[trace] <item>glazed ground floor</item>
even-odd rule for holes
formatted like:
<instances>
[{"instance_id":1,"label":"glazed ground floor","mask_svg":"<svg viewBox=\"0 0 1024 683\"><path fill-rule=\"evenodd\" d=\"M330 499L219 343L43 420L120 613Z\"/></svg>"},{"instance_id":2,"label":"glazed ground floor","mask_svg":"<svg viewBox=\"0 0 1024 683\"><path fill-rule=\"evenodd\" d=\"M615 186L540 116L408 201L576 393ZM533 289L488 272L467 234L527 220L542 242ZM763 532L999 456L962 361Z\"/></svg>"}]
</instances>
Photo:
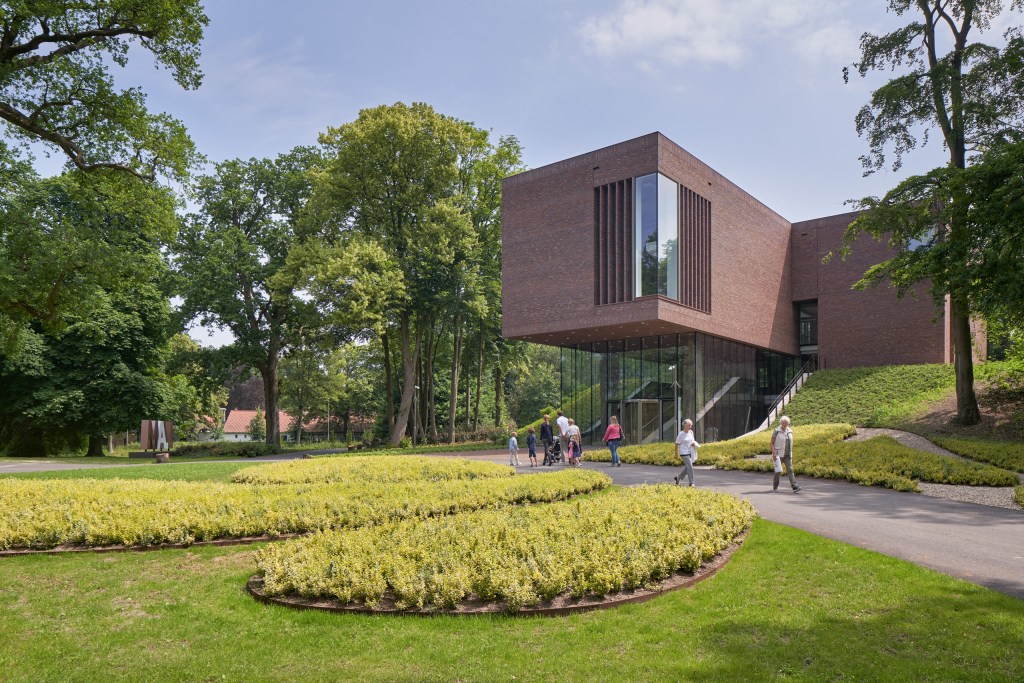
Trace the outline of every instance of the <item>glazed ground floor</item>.
<instances>
[{"instance_id":1,"label":"glazed ground floor","mask_svg":"<svg viewBox=\"0 0 1024 683\"><path fill-rule=\"evenodd\" d=\"M573 345L561 349L561 404L565 413L579 425L585 443L593 445L601 442L611 416L617 416L623 429L625 445L674 440L683 419L692 419L698 442L711 442L743 435L761 424L775 400L800 370L802 363L799 358L700 333L684 333Z\"/></svg>"}]
</instances>

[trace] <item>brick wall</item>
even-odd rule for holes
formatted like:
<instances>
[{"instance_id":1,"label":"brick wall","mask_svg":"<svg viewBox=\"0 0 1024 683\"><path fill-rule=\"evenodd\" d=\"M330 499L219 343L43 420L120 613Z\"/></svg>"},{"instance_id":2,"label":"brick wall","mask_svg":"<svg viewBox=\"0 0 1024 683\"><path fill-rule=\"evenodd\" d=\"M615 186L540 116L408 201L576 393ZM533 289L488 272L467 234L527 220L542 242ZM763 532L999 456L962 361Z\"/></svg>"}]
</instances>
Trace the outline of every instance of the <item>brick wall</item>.
<instances>
[{"instance_id":1,"label":"brick wall","mask_svg":"<svg viewBox=\"0 0 1024 683\"><path fill-rule=\"evenodd\" d=\"M659 133L655 133L514 176L503 183L503 335L553 345L695 330L782 352L797 353L789 260L790 223ZM595 304L594 187L658 171L711 201L711 314L691 309L664 297L646 297L632 301L603 305Z\"/></svg>"},{"instance_id":2,"label":"brick wall","mask_svg":"<svg viewBox=\"0 0 1024 683\"><path fill-rule=\"evenodd\" d=\"M887 243L874 241L870 236L862 235L854 242L851 255L844 261L838 257L843 234L857 213L848 213L793 224L793 301L818 299L818 331L819 363L820 367L846 367L949 362L951 358L947 307L935 307L925 284L917 285L900 300L894 287L881 285L861 291L850 289L869 267L885 260L891 253ZM831 250L833 257L827 264L821 261Z\"/></svg>"}]
</instances>

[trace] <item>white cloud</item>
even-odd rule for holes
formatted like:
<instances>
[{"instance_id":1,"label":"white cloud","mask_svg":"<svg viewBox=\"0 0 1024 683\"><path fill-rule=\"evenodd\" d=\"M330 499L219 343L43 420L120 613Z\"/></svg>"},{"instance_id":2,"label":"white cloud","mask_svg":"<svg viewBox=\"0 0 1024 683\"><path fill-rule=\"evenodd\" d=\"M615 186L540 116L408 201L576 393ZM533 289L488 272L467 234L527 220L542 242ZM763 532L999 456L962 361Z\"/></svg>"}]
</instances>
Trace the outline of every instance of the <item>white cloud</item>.
<instances>
[{"instance_id":1,"label":"white cloud","mask_svg":"<svg viewBox=\"0 0 1024 683\"><path fill-rule=\"evenodd\" d=\"M837 17L837 10L849 3L845 0L624 0L609 13L587 19L580 27L579 34L588 52L610 59L629 57L673 65L688 63L722 64L739 66L764 46L786 46L800 56L814 61L837 58L847 60L855 54L857 35L849 25Z\"/></svg>"}]
</instances>

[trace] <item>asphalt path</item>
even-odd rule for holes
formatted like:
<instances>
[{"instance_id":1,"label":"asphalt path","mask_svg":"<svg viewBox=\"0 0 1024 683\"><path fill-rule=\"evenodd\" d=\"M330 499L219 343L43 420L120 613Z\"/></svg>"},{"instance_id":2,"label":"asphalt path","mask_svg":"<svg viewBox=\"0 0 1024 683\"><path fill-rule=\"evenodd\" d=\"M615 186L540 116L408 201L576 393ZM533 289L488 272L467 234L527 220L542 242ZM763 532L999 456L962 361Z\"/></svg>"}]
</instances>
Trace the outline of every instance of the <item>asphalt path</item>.
<instances>
[{"instance_id":1,"label":"asphalt path","mask_svg":"<svg viewBox=\"0 0 1024 683\"><path fill-rule=\"evenodd\" d=\"M695 476L697 487L725 492L750 500L762 518L895 557L1024 599L1024 512L858 485L843 481L803 478L797 480L803 490L793 493L784 479L778 492L771 492L771 474L721 470L697 466ZM584 468L607 473L618 485L631 486L647 483L671 483L679 468L630 464L613 468L604 463L584 463ZM39 461L4 461L0 461L0 473L59 470L132 465L76 464ZM451 455L507 463L507 453L501 450L481 453L456 453ZM540 473L564 469L564 465L532 469L528 465L517 468L521 474ZM302 454L287 454L250 459L246 461L275 461L293 459ZM520 460L528 464L525 451Z\"/></svg>"}]
</instances>

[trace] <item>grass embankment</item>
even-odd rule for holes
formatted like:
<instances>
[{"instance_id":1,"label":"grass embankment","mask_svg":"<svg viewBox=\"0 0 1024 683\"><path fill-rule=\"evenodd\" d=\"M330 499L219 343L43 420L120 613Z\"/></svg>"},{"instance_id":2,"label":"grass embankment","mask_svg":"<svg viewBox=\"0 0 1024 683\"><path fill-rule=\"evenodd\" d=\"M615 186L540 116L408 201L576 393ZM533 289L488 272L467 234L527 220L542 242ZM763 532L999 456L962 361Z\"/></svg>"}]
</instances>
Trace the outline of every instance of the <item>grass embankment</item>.
<instances>
[{"instance_id":1,"label":"grass embankment","mask_svg":"<svg viewBox=\"0 0 1024 683\"><path fill-rule=\"evenodd\" d=\"M126 680L167 681L225 680L497 681L780 680L909 680L1015 681L1024 669L1024 601L894 559L758 519L748 540L725 568L709 581L639 604L560 618L472 617L398 618L297 611L258 604L241 589L255 567L252 547L209 547L135 554L18 557L0 560L0 667L5 681Z\"/></svg>"},{"instance_id":2,"label":"grass embankment","mask_svg":"<svg viewBox=\"0 0 1024 683\"><path fill-rule=\"evenodd\" d=\"M390 524L350 531L326 532L264 549L256 558L267 594L336 599L341 603L375 606L384 598L393 599L399 609L451 609L470 598L496 603L511 612L565 595L578 598L637 588L668 578L676 571L693 572L724 549L754 521L754 506L731 495L662 485L616 490L600 497L508 510L493 510Z\"/></svg>"},{"instance_id":3,"label":"grass embankment","mask_svg":"<svg viewBox=\"0 0 1024 683\"><path fill-rule=\"evenodd\" d=\"M803 425L844 422L867 427L898 427L923 410L929 404L945 397L955 389L954 369L949 365L908 365L861 368L820 370L813 373L785 410L795 425Z\"/></svg>"}]
</instances>

